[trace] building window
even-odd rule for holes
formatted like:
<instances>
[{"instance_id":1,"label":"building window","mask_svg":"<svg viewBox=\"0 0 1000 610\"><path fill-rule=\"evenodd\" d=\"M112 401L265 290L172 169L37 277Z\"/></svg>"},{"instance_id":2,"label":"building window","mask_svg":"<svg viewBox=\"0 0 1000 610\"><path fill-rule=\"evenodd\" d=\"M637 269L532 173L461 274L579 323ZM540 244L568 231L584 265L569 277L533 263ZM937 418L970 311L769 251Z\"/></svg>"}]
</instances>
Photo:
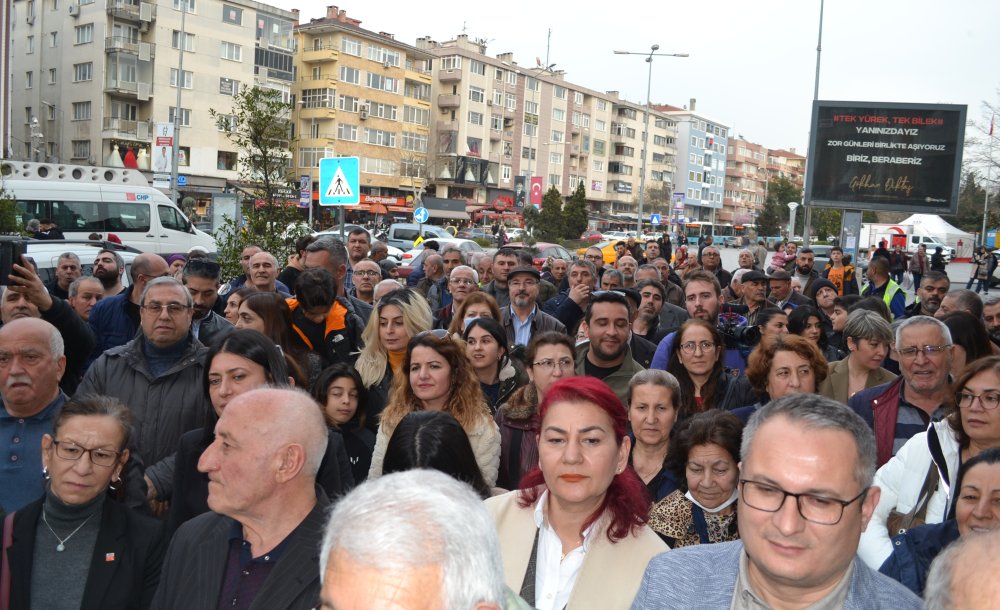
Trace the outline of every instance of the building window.
<instances>
[{"instance_id":1,"label":"building window","mask_svg":"<svg viewBox=\"0 0 1000 610\"><path fill-rule=\"evenodd\" d=\"M94 26L92 23L75 27L75 44L84 44L93 42Z\"/></svg>"},{"instance_id":2,"label":"building window","mask_svg":"<svg viewBox=\"0 0 1000 610\"><path fill-rule=\"evenodd\" d=\"M561 122L565 122L565 110L557 108L553 108L553 120Z\"/></svg>"},{"instance_id":3,"label":"building window","mask_svg":"<svg viewBox=\"0 0 1000 610\"><path fill-rule=\"evenodd\" d=\"M550 163L560 165L563 161L563 154L556 152L550 152L550 160L549 158Z\"/></svg>"},{"instance_id":4,"label":"building window","mask_svg":"<svg viewBox=\"0 0 1000 610\"><path fill-rule=\"evenodd\" d=\"M341 140L350 141L357 141L358 137L358 129L356 125L344 123L339 123L337 130L337 138Z\"/></svg>"},{"instance_id":5,"label":"building window","mask_svg":"<svg viewBox=\"0 0 1000 610\"><path fill-rule=\"evenodd\" d=\"M359 99L353 96L341 95L339 97L338 108L343 111L355 113L359 111Z\"/></svg>"},{"instance_id":6,"label":"building window","mask_svg":"<svg viewBox=\"0 0 1000 610\"><path fill-rule=\"evenodd\" d=\"M220 77L219 93L222 95L233 96L235 97L238 93L240 88L240 82L235 80L223 77Z\"/></svg>"},{"instance_id":7,"label":"building window","mask_svg":"<svg viewBox=\"0 0 1000 610\"><path fill-rule=\"evenodd\" d=\"M356 84L360 84L360 72L358 69L345 66L341 66L340 71L340 80L345 83Z\"/></svg>"},{"instance_id":8,"label":"building window","mask_svg":"<svg viewBox=\"0 0 1000 610\"><path fill-rule=\"evenodd\" d=\"M84 102L74 102L72 105L72 112L73 120L91 120L92 104L89 100Z\"/></svg>"},{"instance_id":9,"label":"building window","mask_svg":"<svg viewBox=\"0 0 1000 610\"><path fill-rule=\"evenodd\" d=\"M492 114L491 117L491 130L496 131L502 131L503 127L503 119L502 115Z\"/></svg>"},{"instance_id":10,"label":"building window","mask_svg":"<svg viewBox=\"0 0 1000 610\"><path fill-rule=\"evenodd\" d=\"M450 70L461 69L462 63L462 57L456 55L454 56L447 56L441 58L441 68L444 70Z\"/></svg>"},{"instance_id":11,"label":"building window","mask_svg":"<svg viewBox=\"0 0 1000 610\"><path fill-rule=\"evenodd\" d=\"M92 62L85 62L87 63L74 64L74 82L92 81L93 70L93 66Z\"/></svg>"},{"instance_id":12,"label":"building window","mask_svg":"<svg viewBox=\"0 0 1000 610\"><path fill-rule=\"evenodd\" d=\"M558 188L561 186L561 180L562 176L558 174L549 174L548 179L550 186Z\"/></svg>"},{"instance_id":13,"label":"building window","mask_svg":"<svg viewBox=\"0 0 1000 610\"><path fill-rule=\"evenodd\" d=\"M397 120L397 107L393 105L376 102L369 102L368 107L369 116L390 120Z\"/></svg>"},{"instance_id":14,"label":"building window","mask_svg":"<svg viewBox=\"0 0 1000 610\"><path fill-rule=\"evenodd\" d=\"M604 172L604 161L600 160L594 160L592 163L592 167L593 171Z\"/></svg>"},{"instance_id":15,"label":"building window","mask_svg":"<svg viewBox=\"0 0 1000 610\"><path fill-rule=\"evenodd\" d=\"M429 137L425 134L421 134L409 132L402 132L402 148L403 150L426 153L428 149L428 143Z\"/></svg>"},{"instance_id":16,"label":"building window","mask_svg":"<svg viewBox=\"0 0 1000 610\"><path fill-rule=\"evenodd\" d=\"M182 43L185 51L192 52L195 50L194 41L194 35L190 33L182 32L178 30L173 30L171 42L172 48L179 49Z\"/></svg>"},{"instance_id":17,"label":"building window","mask_svg":"<svg viewBox=\"0 0 1000 610\"><path fill-rule=\"evenodd\" d=\"M517 81L517 72L512 70L507 72L507 83L510 85L516 85Z\"/></svg>"},{"instance_id":18,"label":"building window","mask_svg":"<svg viewBox=\"0 0 1000 610\"><path fill-rule=\"evenodd\" d=\"M58 45L58 31L54 31L50 32L49 39L49 46L52 48L56 48Z\"/></svg>"},{"instance_id":19,"label":"building window","mask_svg":"<svg viewBox=\"0 0 1000 610\"><path fill-rule=\"evenodd\" d=\"M26 37L26 54L30 54L34 53L34 35L30 35Z\"/></svg>"},{"instance_id":20,"label":"building window","mask_svg":"<svg viewBox=\"0 0 1000 610\"><path fill-rule=\"evenodd\" d=\"M556 130L551 131L551 141L555 143L560 143L564 142L564 132Z\"/></svg>"},{"instance_id":21,"label":"building window","mask_svg":"<svg viewBox=\"0 0 1000 610\"><path fill-rule=\"evenodd\" d=\"M228 5L223 5L222 16L222 20L226 23L237 25L242 25L242 19L243 9L241 8Z\"/></svg>"},{"instance_id":22,"label":"building window","mask_svg":"<svg viewBox=\"0 0 1000 610\"><path fill-rule=\"evenodd\" d=\"M482 138L467 137L467 142L468 154L471 156L480 157L482 153Z\"/></svg>"},{"instance_id":23,"label":"building window","mask_svg":"<svg viewBox=\"0 0 1000 610\"><path fill-rule=\"evenodd\" d=\"M336 97L334 89L307 89L302 91L301 101L304 108L334 108Z\"/></svg>"},{"instance_id":24,"label":"building window","mask_svg":"<svg viewBox=\"0 0 1000 610\"><path fill-rule=\"evenodd\" d=\"M498 81L502 81L503 79L504 74L504 70L500 68L495 68L495 80Z\"/></svg>"},{"instance_id":25,"label":"building window","mask_svg":"<svg viewBox=\"0 0 1000 610\"><path fill-rule=\"evenodd\" d=\"M341 43L341 49L344 53L355 56L361 57L362 51L362 45L360 41L347 37L343 37Z\"/></svg>"},{"instance_id":26,"label":"building window","mask_svg":"<svg viewBox=\"0 0 1000 610\"><path fill-rule=\"evenodd\" d=\"M593 140L593 151L595 155L605 156L606 143L602 140Z\"/></svg>"},{"instance_id":27,"label":"building window","mask_svg":"<svg viewBox=\"0 0 1000 610\"><path fill-rule=\"evenodd\" d=\"M368 87L374 89L395 93L398 91L398 79L380 75L369 71L367 82Z\"/></svg>"},{"instance_id":28,"label":"building window","mask_svg":"<svg viewBox=\"0 0 1000 610\"><path fill-rule=\"evenodd\" d=\"M522 157L520 158L535 160L536 156L537 149L533 148L526 147L522 147Z\"/></svg>"},{"instance_id":29,"label":"building window","mask_svg":"<svg viewBox=\"0 0 1000 610\"><path fill-rule=\"evenodd\" d=\"M393 176L397 174L396 165L392 160L364 157L362 157L362 167L361 171L368 173Z\"/></svg>"},{"instance_id":30,"label":"building window","mask_svg":"<svg viewBox=\"0 0 1000 610\"><path fill-rule=\"evenodd\" d=\"M372 145L390 147L396 147L396 134L392 132L377 129L365 128L365 136L364 143Z\"/></svg>"},{"instance_id":31,"label":"building window","mask_svg":"<svg viewBox=\"0 0 1000 610\"><path fill-rule=\"evenodd\" d=\"M396 51L391 50L374 44L369 44L368 49L368 59L382 64L386 66L400 67L400 54Z\"/></svg>"},{"instance_id":32,"label":"building window","mask_svg":"<svg viewBox=\"0 0 1000 610\"><path fill-rule=\"evenodd\" d=\"M510 182L512 175L512 166L508 165L501 165L501 180L504 182Z\"/></svg>"},{"instance_id":33,"label":"building window","mask_svg":"<svg viewBox=\"0 0 1000 610\"><path fill-rule=\"evenodd\" d=\"M186 5L188 14L195 12L195 0L173 0L173 9L180 11Z\"/></svg>"},{"instance_id":34,"label":"building window","mask_svg":"<svg viewBox=\"0 0 1000 610\"><path fill-rule=\"evenodd\" d=\"M72 159L89 159L90 155L90 146L91 144L89 140L74 140L72 143Z\"/></svg>"},{"instance_id":35,"label":"building window","mask_svg":"<svg viewBox=\"0 0 1000 610\"><path fill-rule=\"evenodd\" d=\"M505 106L508 110L512 111L516 109L516 102L517 100L515 95L510 93L505 93Z\"/></svg>"},{"instance_id":36,"label":"building window","mask_svg":"<svg viewBox=\"0 0 1000 610\"><path fill-rule=\"evenodd\" d=\"M555 98L562 99L566 99L567 89L564 87L556 85L554 88L554 92L553 94Z\"/></svg>"},{"instance_id":37,"label":"building window","mask_svg":"<svg viewBox=\"0 0 1000 610\"><path fill-rule=\"evenodd\" d=\"M237 170L238 156L237 152L226 151L217 151L217 169L222 170Z\"/></svg>"},{"instance_id":38,"label":"building window","mask_svg":"<svg viewBox=\"0 0 1000 610\"><path fill-rule=\"evenodd\" d=\"M536 124L528 123L530 122L524 122L524 135L528 136L533 137L537 135L538 127Z\"/></svg>"},{"instance_id":39,"label":"building window","mask_svg":"<svg viewBox=\"0 0 1000 610\"><path fill-rule=\"evenodd\" d=\"M299 153L298 166L302 168L315 168L319 166L320 159L331 156L328 148L317 148L305 147L299 149Z\"/></svg>"},{"instance_id":40,"label":"building window","mask_svg":"<svg viewBox=\"0 0 1000 610\"><path fill-rule=\"evenodd\" d=\"M181 87L187 89L193 89L193 72L185 70L183 73L181 80ZM170 73L170 86L174 87L178 86L178 70L175 68L171 68Z\"/></svg>"},{"instance_id":41,"label":"building window","mask_svg":"<svg viewBox=\"0 0 1000 610\"><path fill-rule=\"evenodd\" d=\"M474 102L485 102L486 98L485 93L485 89L478 87L470 86L469 91L469 99Z\"/></svg>"},{"instance_id":42,"label":"building window","mask_svg":"<svg viewBox=\"0 0 1000 610\"><path fill-rule=\"evenodd\" d=\"M182 127L190 127L191 110L186 108L181 108L179 115L179 125ZM168 123L175 123L176 107L169 107L168 112Z\"/></svg>"},{"instance_id":43,"label":"building window","mask_svg":"<svg viewBox=\"0 0 1000 610\"><path fill-rule=\"evenodd\" d=\"M470 60L470 73L485 76L486 72L486 67L484 63L480 61L476 60Z\"/></svg>"},{"instance_id":44,"label":"building window","mask_svg":"<svg viewBox=\"0 0 1000 610\"><path fill-rule=\"evenodd\" d=\"M404 122L409 123L426 126L429 126L429 119L430 113L429 109L410 106L404 106Z\"/></svg>"},{"instance_id":45,"label":"building window","mask_svg":"<svg viewBox=\"0 0 1000 610\"><path fill-rule=\"evenodd\" d=\"M476 125L483 125L484 119L483 113L469 111L468 116L468 123Z\"/></svg>"},{"instance_id":46,"label":"building window","mask_svg":"<svg viewBox=\"0 0 1000 610\"><path fill-rule=\"evenodd\" d=\"M241 45L224 41L222 41L220 47L220 58L238 62L242 61L242 49Z\"/></svg>"},{"instance_id":47,"label":"building window","mask_svg":"<svg viewBox=\"0 0 1000 610\"><path fill-rule=\"evenodd\" d=\"M528 76L525 81L525 90L538 91L539 89L539 82L536 78Z\"/></svg>"}]
</instances>

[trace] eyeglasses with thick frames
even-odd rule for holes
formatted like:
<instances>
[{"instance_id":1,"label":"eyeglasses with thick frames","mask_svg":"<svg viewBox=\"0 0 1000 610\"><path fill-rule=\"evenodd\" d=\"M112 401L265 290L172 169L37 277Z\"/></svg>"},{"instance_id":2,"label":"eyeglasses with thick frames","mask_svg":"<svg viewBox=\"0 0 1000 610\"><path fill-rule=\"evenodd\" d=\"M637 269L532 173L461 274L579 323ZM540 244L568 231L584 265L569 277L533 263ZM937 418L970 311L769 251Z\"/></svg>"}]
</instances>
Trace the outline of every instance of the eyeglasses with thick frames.
<instances>
[{"instance_id":1,"label":"eyeglasses with thick frames","mask_svg":"<svg viewBox=\"0 0 1000 610\"><path fill-rule=\"evenodd\" d=\"M376 277L381 275L380 271L372 270L356 270L352 274L361 277Z\"/></svg>"},{"instance_id":2,"label":"eyeglasses with thick frames","mask_svg":"<svg viewBox=\"0 0 1000 610\"><path fill-rule=\"evenodd\" d=\"M1000 393L996 392L988 392L978 395L967 392L959 392L956 397L959 408L971 408L977 398L983 409L996 409L1000 404Z\"/></svg>"},{"instance_id":3,"label":"eyeglasses with thick frames","mask_svg":"<svg viewBox=\"0 0 1000 610\"><path fill-rule=\"evenodd\" d=\"M861 499L867 494L868 488L863 489L858 495L849 500L843 500L810 493L793 493L774 486L749 480L741 479L741 496L744 503L749 507L766 512L773 513L778 512L784 505L787 498L792 496L796 501L797 509L801 517L808 521L823 525L835 525L841 521L844 509L851 504Z\"/></svg>"},{"instance_id":4,"label":"eyeglasses with thick frames","mask_svg":"<svg viewBox=\"0 0 1000 610\"><path fill-rule=\"evenodd\" d=\"M938 345L913 346L902 348L897 350L898 355L902 358L907 360L911 360L915 359L918 353L922 353L925 357L929 358L940 355L948 348L952 347L951 343L950 344Z\"/></svg>"},{"instance_id":5,"label":"eyeglasses with thick frames","mask_svg":"<svg viewBox=\"0 0 1000 610\"><path fill-rule=\"evenodd\" d=\"M98 466L106 467L110 467L114 465L118 459L120 452L102 448L95 448L89 449L70 442L52 440L56 455L62 459L69 461L79 461L85 453L89 453L91 463Z\"/></svg>"},{"instance_id":6,"label":"eyeglasses with thick frames","mask_svg":"<svg viewBox=\"0 0 1000 610\"><path fill-rule=\"evenodd\" d=\"M461 285L474 285L477 283L473 279L467 278L458 277L454 277L449 280L452 284Z\"/></svg>"}]
</instances>

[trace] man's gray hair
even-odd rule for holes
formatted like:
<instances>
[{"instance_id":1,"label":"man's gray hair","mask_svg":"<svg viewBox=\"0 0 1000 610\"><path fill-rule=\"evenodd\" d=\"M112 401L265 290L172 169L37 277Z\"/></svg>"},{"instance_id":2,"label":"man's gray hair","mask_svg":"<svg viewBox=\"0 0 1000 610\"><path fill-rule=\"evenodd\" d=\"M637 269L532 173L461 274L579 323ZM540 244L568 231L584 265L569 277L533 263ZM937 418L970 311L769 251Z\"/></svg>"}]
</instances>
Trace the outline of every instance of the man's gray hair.
<instances>
[{"instance_id":1,"label":"man's gray hair","mask_svg":"<svg viewBox=\"0 0 1000 610\"><path fill-rule=\"evenodd\" d=\"M656 274L654 279L662 282L663 279L659 269L655 265L648 263L646 263L641 265L637 268L636 275L643 271L652 271Z\"/></svg>"},{"instance_id":2,"label":"man's gray hair","mask_svg":"<svg viewBox=\"0 0 1000 610\"><path fill-rule=\"evenodd\" d=\"M81 276L73 281L68 288L68 297L76 297L79 291L81 285L85 282L91 281L96 283L102 287L102 294L103 292L103 284L101 284L100 280L92 276Z\"/></svg>"},{"instance_id":3,"label":"man's gray hair","mask_svg":"<svg viewBox=\"0 0 1000 610\"><path fill-rule=\"evenodd\" d=\"M601 279L608 278L617 278L619 285L624 286L624 277L621 271L616 269L606 269Z\"/></svg>"},{"instance_id":4,"label":"man's gray hair","mask_svg":"<svg viewBox=\"0 0 1000 610\"><path fill-rule=\"evenodd\" d=\"M961 586L965 589L972 587L980 588L982 584L975 576L956 583L955 578L956 567L964 555L972 555L965 560L993 559L996 564L994 549L1000 544L1000 530L995 529L984 533L963 536L949 545L934 558L927 575L924 591L924 610L949 610L958 607L959 602L969 603L969 599L964 595L960 596L955 595L956 586ZM980 565L978 570L964 571L966 576L990 573L989 566ZM981 591L984 597L989 595L989 591Z\"/></svg>"},{"instance_id":5,"label":"man's gray hair","mask_svg":"<svg viewBox=\"0 0 1000 610\"><path fill-rule=\"evenodd\" d=\"M983 299L983 303L984 307L991 307L995 306L1000 303L1000 295L995 294L986 297Z\"/></svg>"},{"instance_id":6,"label":"man's gray hair","mask_svg":"<svg viewBox=\"0 0 1000 610\"><path fill-rule=\"evenodd\" d=\"M933 326L937 328L941 334L945 344L950 345L953 343L950 329L942 322L934 317L926 316L914 316L914 317L906 319L895 328L895 343L897 350L902 344L902 334L905 329L913 327L924 326ZM845 327L845 337L847 336Z\"/></svg>"},{"instance_id":7,"label":"man's gray hair","mask_svg":"<svg viewBox=\"0 0 1000 610\"><path fill-rule=\"evenodd\" d=\"M453 251L457 251L462 257L462 260L464 260L464 256L461 251L459 247L454 244L450 243L442 247L440 253L442 257L448 253Z\"/></svg>"},{"instance_id":8,"label":"man's gray hair","mask_svg":"<svg viewBox=\"0 0 1000 610\"><path fill-rule=\"evenodd\" d=\"M751 269L739 268L732 273L731 278L731 284L733 283L742 282L742 276L754 270Z\"/></svg>"},{"instance_id":9,"label":"man's gray hair","mask_svg":"<svg viewBox=\"0 0 1000 610\"><path fill-rule=\"evenodd\" d=\"M792 394L769 402L753 414L744 430L741 448L741 459L745 462L749 457L755 436L759 428L771 418L782 417L809 430L820 430L831 429L847 432L854 440L857 452L855 465L854 478L864 490L871 486L876 472L876 449L875 438L872 430L862 418L844 404L816 394Z\"/></svg>"},{"instance_id":10,"label":"man's gray hair","mask_svg":"<svg viewBox=\"0 0 1000 610\"><path fill-rule=\"evenodd\" d=\"M493 520L471 487L440 472L431 470L411 470L387 475L364 483L338 501L327 522L320 555L320 581L327 579L327 567L333 553L343 554L351 564L376 569L385 573L398 573L414 568L435 566L441 569L441 607L447 610L469 610L481 602L504 607L505 591L503 567L498 536Z\"/></svg>"},{"instance_id":11,"label":"man's gray hair","mask_svg":"<svg viewBox=\"0 0 1000 610\"><path fill-rule=\"evenodd\" d=\"M347 263L348 255L347 250L343 241L330 235L324 235L314 241L306 247L305 252L319 252L323 251L328 252L331 262L336 266Z\"/></svg>"},{"instance_id":12,"label":"man's gray hair","mask_svg":"<svg viewBox=\"0 0 1000 610\"><path fill-rule=\"evenodd\" d=\"M850 313L844 326L842 333L845 338L851 337L856 341L862 339L882 343L889 343L893 341L892 327L879 313L867 310L857 309Z\"/></svg>"},{"instance_id":13,"label":"man's gray hair","mask_svg":"<svg viewBox=\"0 0 1000 610\"><path fill-rule=\"evenodd\" d=\"M471 262L472 266L478 267L481 262L485 260L488 260L492 262L493 258L492 254L484 252L481 252L473 254Z\"/></svg>"},{"instance_id":14,"label":"man's gray hair","mask_svg":"<svg viewBox=\"0 0 1000 610\"><path fill-rule=\"evenodd\" d=\"M477 270L467 265L457 265L451 272L449 279L455 274L455 272L460 270L464 271L468 271L472 273L473 279L478 285L479 279L479 275Z\"/></svg>"},{"instance_id":15,"label":"man's gray hair","mask_svg":"<svg viewBox=\"0 0 1000 610\"><path fill-rule=\"evenodd\" d=\"M72 260L80 264L80 259L78 255L72 252L65 252L60 255L58 260L61 262L62 260L67 259Z\"/></svg>"},{"instance_id":16,"label":"man's gray hair","mask_svg":"<svg viewBox=\"0 0 1000 610\"><path fill-rule=\"evenodd\" d=\"M186 298L186 307L193 307L193 298L190 292L178 281L172 277L167 276L153 279L146 284L140 298L140 306L145 306L146 299L147 295L152 288L159 286L174 286L178 288L180 292L184 294Z\"/></svg>"},{"instance_id":17,"label":"man's gray hair","mask_svg":"<svg viewBox=\"0 0 1000 610\"><path fill-rule=\"evenodd\" d=\"M626 402L630 409L634 388L644 385L653 385L668 388L671 393L671 403L676 412L680 407L681 390L678 381L674 375L664 370L654 369L645 369L633 375L628 384L627 397Z\"/></svg>"},{"instance_id":18,"label":"man's gray hair","mask_svg":"<svg viewBox=\"0 0 1000 610\"><path fill-rule=\"evenodd\" d=\"M980 296L972 290L964 289L949 292L944 296L951 299L955 303L957 310L965 311L978 318L981 318L983 314L983 302Z\"/></svg>"},{"instance_id":19,"label":"man's gray hair","mask_svg":"<svg viewBox=\"0 0 1000 610\"><path fill-rule=\"evenodd\" d=\"M574 267L586 268L589 272L593 278L597 279L597 274L596 267L591 261L584 259L576 259L572 261L571 268Z\"/></svg>"}]
</instances>

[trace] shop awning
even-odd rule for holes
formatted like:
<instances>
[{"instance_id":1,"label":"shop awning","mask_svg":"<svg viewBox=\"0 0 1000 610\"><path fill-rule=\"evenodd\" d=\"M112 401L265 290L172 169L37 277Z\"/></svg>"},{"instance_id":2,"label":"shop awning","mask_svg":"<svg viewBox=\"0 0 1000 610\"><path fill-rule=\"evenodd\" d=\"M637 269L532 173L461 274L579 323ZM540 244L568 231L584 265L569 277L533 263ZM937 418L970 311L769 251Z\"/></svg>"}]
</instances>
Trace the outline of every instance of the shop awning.
<instances>
[{"instance_id":1,"label":"shop awning","mask_svg":"<svg viewBox=\"0 0 1000 610\"><path fill-rule=\"evenodd\" d=\"M469 220L470 218L467 212L460 211L442 210L427 208L428 213L431 218L465 220Z\"/></svg>"}]
</instances>

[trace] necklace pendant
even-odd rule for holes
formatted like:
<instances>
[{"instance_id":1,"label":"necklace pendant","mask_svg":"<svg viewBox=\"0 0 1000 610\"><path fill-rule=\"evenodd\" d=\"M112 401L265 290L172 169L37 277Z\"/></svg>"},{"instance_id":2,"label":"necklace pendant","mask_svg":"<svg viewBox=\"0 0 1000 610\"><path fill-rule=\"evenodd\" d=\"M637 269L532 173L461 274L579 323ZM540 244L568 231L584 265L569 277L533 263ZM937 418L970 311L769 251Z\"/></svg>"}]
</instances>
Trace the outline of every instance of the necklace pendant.
<instances>
[{"instance_id":1,"label":"necklace pendant","mask_svg":"<svg viewBox=\"0 0 1000 610\"><path fill-rule=\"evenodd\" d=\"M56 548L57 552L62 552L66 549L65 548L64 544L60 543L61 544L58 544Z\"/></svg>"}]
</instances>

